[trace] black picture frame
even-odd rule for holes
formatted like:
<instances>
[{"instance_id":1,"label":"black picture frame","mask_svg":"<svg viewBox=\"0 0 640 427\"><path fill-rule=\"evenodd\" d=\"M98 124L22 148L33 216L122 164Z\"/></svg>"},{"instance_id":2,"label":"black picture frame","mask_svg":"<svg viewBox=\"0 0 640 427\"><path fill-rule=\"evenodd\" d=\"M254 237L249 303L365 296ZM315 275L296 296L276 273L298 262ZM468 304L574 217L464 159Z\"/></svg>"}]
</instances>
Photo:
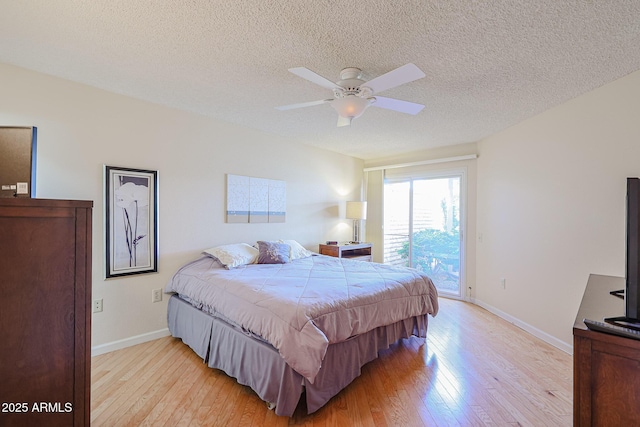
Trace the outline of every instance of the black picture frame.
<instances>
[{"instance_id":1,"label":"black picture frame","mask_svg":"<svg viewBox=\"0 0 640 427\"><path fill-rule=\"evenodd\" d=\"M105 202L104 206L105 250L105 278L110 278L156 272L158 271L158 171L109 166L104 165L104 190Z\"/></svg>"}]
</instances>

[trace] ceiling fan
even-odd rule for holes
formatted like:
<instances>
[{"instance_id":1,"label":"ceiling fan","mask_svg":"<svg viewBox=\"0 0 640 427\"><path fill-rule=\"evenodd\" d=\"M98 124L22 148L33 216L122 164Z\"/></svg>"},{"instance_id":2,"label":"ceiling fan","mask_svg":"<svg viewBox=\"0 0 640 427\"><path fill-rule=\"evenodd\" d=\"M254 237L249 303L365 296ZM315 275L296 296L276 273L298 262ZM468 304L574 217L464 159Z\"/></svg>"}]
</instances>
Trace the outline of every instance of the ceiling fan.
<instances>
[{"instance_id":1,"label":"ceiling fan","mask_svg":"<svg viewBox=\"0 0 640 427\"><path fill-rule=\"evenodd\" d=\"M287 70L296 75L333 91L334 98L275 107L279 110L287 110L324 104L328 103L336 110L339 115L337 127L351 125L352 120L360 116L368 106L373 106L414 115L423 109L424 105L396 99L378 96L375 94L424 77L426 75L415 65L410 63L368 81L361 80L362 72L359 68L351 67L343 69L340 73L340 80L335 83L304 67L291 68Z\"/></svg>"}]
</instances>

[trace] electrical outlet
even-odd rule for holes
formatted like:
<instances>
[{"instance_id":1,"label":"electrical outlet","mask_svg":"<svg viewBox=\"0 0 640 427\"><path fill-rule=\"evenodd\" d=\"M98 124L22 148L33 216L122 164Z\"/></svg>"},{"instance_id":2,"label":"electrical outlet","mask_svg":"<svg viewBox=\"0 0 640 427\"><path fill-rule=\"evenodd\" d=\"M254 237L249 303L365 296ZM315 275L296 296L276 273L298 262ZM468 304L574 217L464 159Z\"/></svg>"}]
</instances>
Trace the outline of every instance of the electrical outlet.
<instances>
[{"instance_id":1,"label":"electrical outlet","mask_svg":"<svg viewBox=\"0 0 640 427\"><path fill-rule=\"evenodd\" d=\"M156 289L152 290L152 303L161 302L162 300L162 289Z\"/></svg>"},{"instance_id":2,"label":"electrical outlet","mask_svg":"<svg viewBox=\"0 0 640 427\"><path fill-rule=\"evenodd\" d=\"M28 187L28 183L26 182L18 182L16 186L16 193L19 194L29 194Z\"/></svg>"},{"instance_id":3,"label":"electrical outlet","mask_svg":"<svg viewBox=\"0 0 640 427\"><path fill-rule=\"evenodd\" d=\"M102 312L103 310L103 299L96 299L94 300L93 301L93 312L95 313Z\"/></svg>"},{"instance_id":4,"label":"electrical outlet","mask_svg":"<svg viewBox=\"0 0 640 427\"><path fill-rule=\"evenodd\" d=\"M503 290L506 290L506 280L505 278L501 278L500 283Z\"/></svg>"}]
</instances>

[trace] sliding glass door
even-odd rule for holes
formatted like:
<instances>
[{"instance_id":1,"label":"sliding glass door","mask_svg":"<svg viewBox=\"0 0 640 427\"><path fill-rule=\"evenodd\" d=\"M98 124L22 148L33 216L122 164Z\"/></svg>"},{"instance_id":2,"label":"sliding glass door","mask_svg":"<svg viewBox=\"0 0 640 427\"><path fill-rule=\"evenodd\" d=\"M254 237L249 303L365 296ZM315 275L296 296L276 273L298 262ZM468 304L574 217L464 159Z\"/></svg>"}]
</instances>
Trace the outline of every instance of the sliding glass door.
<instances>
[{"instance_id":1,"label":"sliding glass door","mask_svg":"<svg viewBox=\"0 0 640 427\"><path fill-rule=\"evenodd\" d=\"M464 174L460 172L446 174L385 180L384 191L384 263L408 266L421 270L430 276L440 293L448 294L452 296L461 296L462 239L461 224L461 196L463 192Z\"/></svg>"}]
</instances>

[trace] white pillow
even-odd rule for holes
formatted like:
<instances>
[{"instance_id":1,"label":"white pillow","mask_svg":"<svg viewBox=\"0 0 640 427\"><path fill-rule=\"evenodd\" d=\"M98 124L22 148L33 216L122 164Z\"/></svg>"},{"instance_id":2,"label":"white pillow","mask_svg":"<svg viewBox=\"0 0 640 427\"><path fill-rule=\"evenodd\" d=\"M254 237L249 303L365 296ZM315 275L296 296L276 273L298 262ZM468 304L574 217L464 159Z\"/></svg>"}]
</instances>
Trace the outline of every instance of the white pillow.
<instances>
[{"instance_id":1,"label":"white pillow","mask_svg":"<svg viewBox=\"0 0 640 427\"><path fill-rule=\"evenodd\" d=\"M280 240L279 242L287 244L290 246L290 258L291 260L308 257L314 255L314 253L306 249L295 240Z\"/></svg>"},{"instance_id":2,"label":"white pillow","mask_svg":"<svg viewBox=\"0 0 640 427\"><path fill-rule=\"evenodd\" d=\"M243 265L256 263L259 252L257 249L245 243L239 243L237 244L229 244L216 247L205 250L204 253L212 256L218 259L223 264L225 268L230 269Z\"/></svg>"}]
</instances>

